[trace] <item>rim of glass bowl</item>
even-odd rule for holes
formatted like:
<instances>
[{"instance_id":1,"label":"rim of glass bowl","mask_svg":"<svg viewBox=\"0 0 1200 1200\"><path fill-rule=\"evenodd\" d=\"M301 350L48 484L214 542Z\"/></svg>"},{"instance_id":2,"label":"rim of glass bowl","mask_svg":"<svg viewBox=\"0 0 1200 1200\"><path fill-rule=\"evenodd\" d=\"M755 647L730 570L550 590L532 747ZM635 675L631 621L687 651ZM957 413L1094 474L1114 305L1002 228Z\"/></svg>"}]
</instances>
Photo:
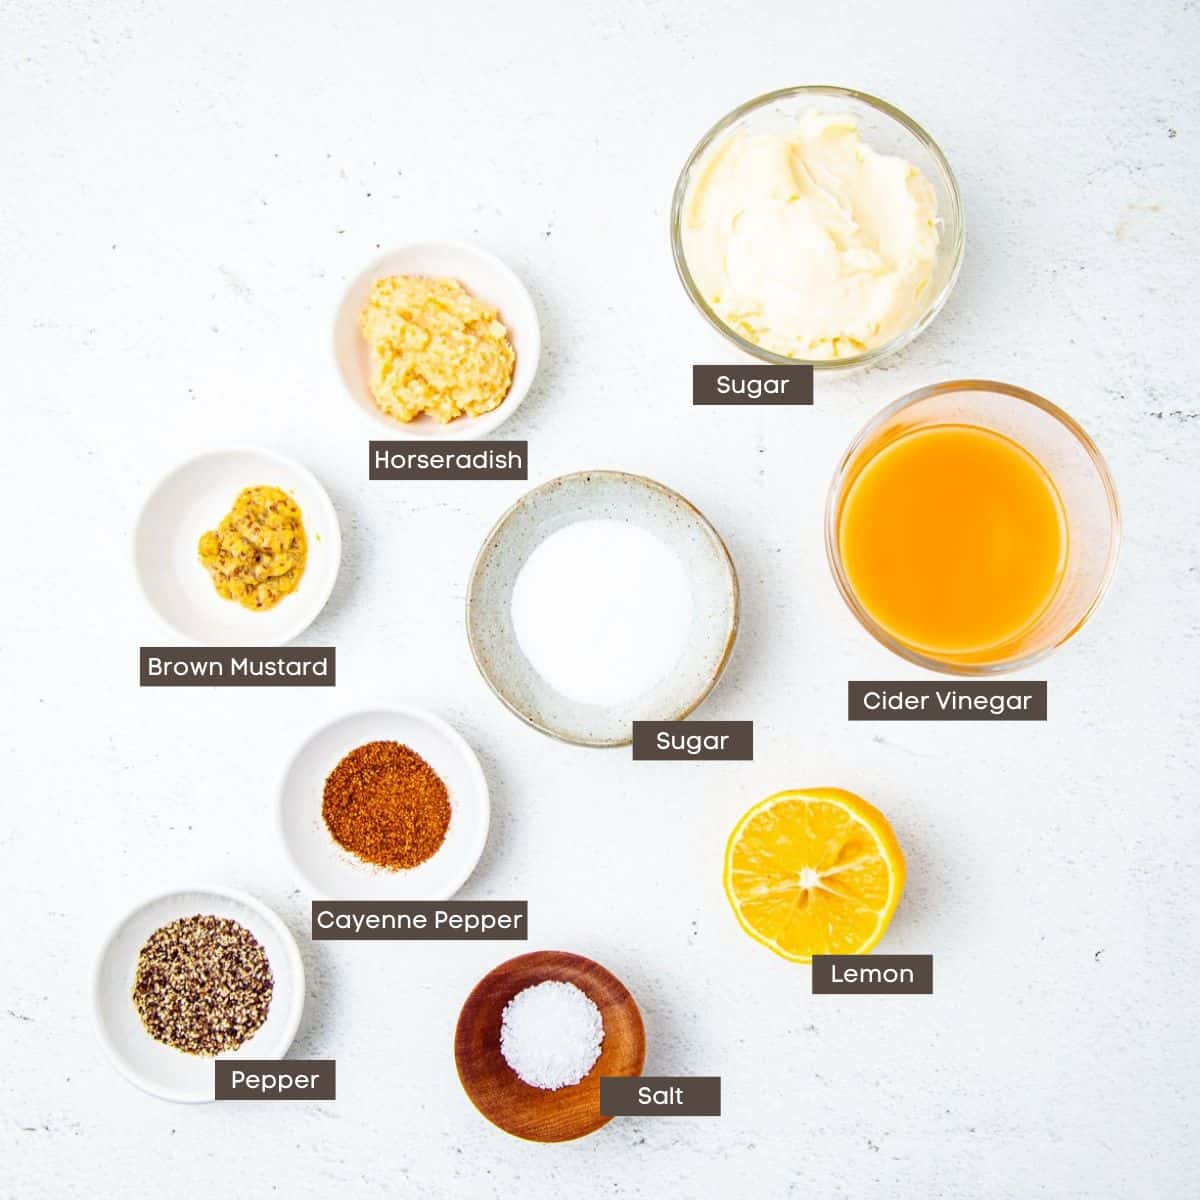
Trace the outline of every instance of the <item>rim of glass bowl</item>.
<instances>
[{"instance_id":1,"label":"rim of glass bowl","mask_svg":"<svg viewBox=\"0 0 1200 1200\"><path fill-rule=\"evenodd\" d=\"M960 676L991 676L1019 671L1043 659L1071 639L1086 624L1103 599L1111 583L1119 555L1122 533L1120 504L1107 462L1086 431L1062 409L1044 398L1024 388L995 381L970 379L943 382L916 389L883 408L860 430L838 463L827 496L825 519L825 546L829 565L842 598L863 627L884 647L911 663L935 672ZM849 467L863 447L876 437L881 427L900 411L933 395L973 391L985 391L1003 394L1035 406L1060 423L1083 448L1095 466L1107 498L1112 526L1112 536L1102 576L1093 598L1078 619L1050 645L1029 654L999 663L950 663L918 652L889 635L861 606L844 572L838 542L839 500L842 495Z\"/></svg>"},{"instance_id":2,"label":"rim of glass bowl","mask_svg":"<svg viewBox=\"0 0 1200 1200\"><path fill-rule=\"evenodd\" d=\"M685 162L676 182L670 213L671 248L676 270L690 300L711 326L742 351L761 361L777 365L812 365L815 370L840 371L869 365L906 346L933 321L943 308L959 277L965 245L965 223L961 196L956 177L940 147L923 128L903 112L872 94L835 85L816 84L781 88L745 102L717 122L704 134ZM689 270L682 244L681 215L693 168L716 138L746 115L783 99L804 95L855 99L897 122L909 131L935 160L946 179L957 237L945 251L953 257L946 281L919 318L907 329L885 344L847 358L812 360L784 356L754 344L735 332L713 311L699 291Z\"/></svg>"}]
</instances>

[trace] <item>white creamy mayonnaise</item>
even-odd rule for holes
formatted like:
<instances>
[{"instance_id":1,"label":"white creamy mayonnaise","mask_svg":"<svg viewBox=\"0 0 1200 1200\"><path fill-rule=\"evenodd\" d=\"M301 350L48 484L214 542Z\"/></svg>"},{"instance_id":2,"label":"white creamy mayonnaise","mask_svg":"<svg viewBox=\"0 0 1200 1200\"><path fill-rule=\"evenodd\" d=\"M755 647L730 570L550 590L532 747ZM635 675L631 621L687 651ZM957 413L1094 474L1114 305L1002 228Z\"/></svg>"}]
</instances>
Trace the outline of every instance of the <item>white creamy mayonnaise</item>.
<instances>
[{"instance_id":1,"label":"white creamy mayonnaise","mask_svg":"<svg viewBox=\"0 0 1200 1200\"><path fill-rule=\"evenodd\" d=\"M716 314L737 333L754 344L788 357L819 360L849 357L888 342L913 325L924 309L938 248L936 197L926 176L904 159L877 153L860 138L855 118L808 110L792 126L768 130L735 129L715 141L697 165L684 204L681 233L687 265L701 294Z\"/></svg>"}]
</instances>

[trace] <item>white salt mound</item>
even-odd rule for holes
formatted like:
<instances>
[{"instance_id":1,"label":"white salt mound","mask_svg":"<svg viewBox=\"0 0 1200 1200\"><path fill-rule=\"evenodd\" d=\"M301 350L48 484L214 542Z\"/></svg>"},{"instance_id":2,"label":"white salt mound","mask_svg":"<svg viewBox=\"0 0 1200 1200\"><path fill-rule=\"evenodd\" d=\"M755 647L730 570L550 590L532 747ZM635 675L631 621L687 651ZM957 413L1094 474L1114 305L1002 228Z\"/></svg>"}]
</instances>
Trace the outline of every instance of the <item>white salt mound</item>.
<instances>
[{"instance_id":1,"label":"white salt mound","mask_svg":"<svg viewBox=\"0 0 1200 1200\"><path fill-rule=\"evenodd\" d=\"M682 655L691 626L692 594L686 570L678 555L664 541L643 528L618 520L584 519L557 530L536 546L516 576L510 610L518 644L535 671L560 694L577 703L605 706L624 704L643 696L672 672Z\"/></svg>"},{"instance_id":2,"label":"white salt mound","mask_svg":"<svg viewBox=\"0 0 1200 1200\"><path fill-rule=\"evenodd\" d=\"M580 988L568 982L551 980L524 989L510 1000L503 1010L500 1038L501 1052L506 1062L525 1083L546 1090L554 1090L575 1084L585 1077L600 1055L604 1034L602 1018L596 1005Z\"/></svg>"}]
</instances>

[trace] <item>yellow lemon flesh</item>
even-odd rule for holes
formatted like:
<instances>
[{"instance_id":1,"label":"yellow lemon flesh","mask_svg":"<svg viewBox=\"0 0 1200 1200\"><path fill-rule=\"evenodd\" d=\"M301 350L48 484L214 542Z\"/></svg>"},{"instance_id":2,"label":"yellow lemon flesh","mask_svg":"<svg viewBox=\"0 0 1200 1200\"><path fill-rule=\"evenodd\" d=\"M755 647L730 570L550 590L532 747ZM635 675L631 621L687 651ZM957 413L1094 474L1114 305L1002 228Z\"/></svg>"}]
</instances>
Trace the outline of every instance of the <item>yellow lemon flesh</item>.
<instances>
[{"instance_id":1,"label":"yellow lemon flesh","mask_svg":"<svg viewBox=\"0 0 1200 1200\"><path fill-rule=\"evenodd\" d=\"M724 873L725 892L741 925L749 935L789 961L808 963L814 954L863 954L878 945L895 911L905 882L905 863L898 841L884 815L857 795L837 788L782 791L751 807L734 829L727 844Z\"/></svg>"}]
</instances>

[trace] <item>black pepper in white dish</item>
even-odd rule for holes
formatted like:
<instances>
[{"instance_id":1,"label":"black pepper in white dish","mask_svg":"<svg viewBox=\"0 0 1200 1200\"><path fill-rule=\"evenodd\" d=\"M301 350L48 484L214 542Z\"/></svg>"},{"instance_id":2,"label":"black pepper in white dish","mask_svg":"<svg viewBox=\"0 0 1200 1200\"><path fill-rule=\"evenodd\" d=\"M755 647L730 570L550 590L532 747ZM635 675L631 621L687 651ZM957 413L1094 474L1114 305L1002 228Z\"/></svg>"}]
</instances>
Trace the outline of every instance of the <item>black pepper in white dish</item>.
<instances>
[{"instance_id":1,"label":"black pepper in white dish","mask_svg":"<svg viewBox=\"0 0 1200 1200\"><path fill-rule=\"evenodd\" d=\"M185 1053L210 1057L237 1049L258 1031L267 1018L275 983L264 948L244 926L229 918L198 914L170 922L156 930L140 949L131 997L147 1033L156 1040Z\"/></svg>"}]
</instances>

